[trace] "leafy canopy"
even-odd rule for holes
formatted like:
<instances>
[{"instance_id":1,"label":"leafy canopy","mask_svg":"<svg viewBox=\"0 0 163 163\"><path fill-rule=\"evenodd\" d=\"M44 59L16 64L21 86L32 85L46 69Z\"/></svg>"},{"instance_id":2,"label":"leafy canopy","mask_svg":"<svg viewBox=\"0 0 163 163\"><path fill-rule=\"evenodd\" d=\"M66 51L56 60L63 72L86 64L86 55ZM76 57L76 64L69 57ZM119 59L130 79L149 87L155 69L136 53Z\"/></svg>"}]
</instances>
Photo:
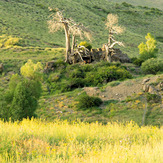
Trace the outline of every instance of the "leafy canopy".
<instances>
[{"instance_id":1,"label":"leafy canopy","mask_svg":"<svg viewBox=\"0 0 163 163\"><path fill-rule=\"evenodd\" d=\"M20 72L22 73L20 74L27 78L35 80L40 80L42 77L41 72L40 72L43 68L42 64L39 62L38 61L35 65L32 61L32 60L29 59L25 65L21 67Z\"/></svg>"},{"instance_id":2,"label":"leafy canopy","mask_svg":"<svg viewBox=\"0 0 163 163\"><path fill-rule=\"evenodd\" d=\"M145 36L146 40L147 40L145 44L142 42L138 47L139 49L140 59L144 60L144 61L151 58L155 58L157 57L156 55L158 51L157 46L156 48L157 43L153 36L149 33L148 33L146 37Z\"/></svg>"}]
</instances>

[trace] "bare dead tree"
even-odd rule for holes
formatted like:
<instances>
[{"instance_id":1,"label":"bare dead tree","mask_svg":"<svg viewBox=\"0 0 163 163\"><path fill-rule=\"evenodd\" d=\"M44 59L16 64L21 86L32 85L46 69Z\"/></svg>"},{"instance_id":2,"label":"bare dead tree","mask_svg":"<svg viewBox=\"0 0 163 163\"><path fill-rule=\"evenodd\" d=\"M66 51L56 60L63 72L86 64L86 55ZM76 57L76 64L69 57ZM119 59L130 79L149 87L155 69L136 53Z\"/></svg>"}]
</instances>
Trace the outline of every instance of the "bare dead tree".
<instances>
[{"instance_id":1,"label":"bare dead tree","mask_svg":"<svg viewBox=\"0 0 163 163\"><path fill-rule=\"evenodd\" d=\"M80 36L81 40L84 36L85 37L90 40L91 40L91 34L90 32L83 24L79 23L78 24L73 20L70 18L65 18L62 13L59 9L53 9L49 7L50 12L51 11L55 11L56 12L50 15L50 16L52 19L48 21L48 25L50 32L55 32L59 30L64 29L65 33L66 43L66 57L65 61L69 63L70 63L70 60L69 60L71 52L70 39L70 34L72 34L72 53L73 53L75 45L75 40L76 36Z\"/></svg>"},{"instance_id":2,"label":"bare dead tree","mask_svg":"<svg viewBox=\"0 0 163 163\"><path fill-rule=\"evenodd\" d=\"M80 36L81 39L83 39L83 37L86 37L90 42L92 37L91 35L91 31L84 26L83 24L79 23L77 23L73 22L73 24L70 29L70 30L72 34L72 51L74 51L76 40L76 36Z\"/></svg>"},{"instance_id":3,"label":"bare dead tree","mask_svg":"<svg viewBox=\"0 0 163 163\"><path fill-rule=\"evenodd\" d=\"M66 51L65 62L69 62L69 55L71 54L70 39L70 28L72 25L73 20L68 18L65 18L60 10L56 9L53 9L49 7L49 10L54 12L55 10L55 13L52 13L50 16L51 18L52 19L47 22L48 23L49 31L51 32L55 32L59 30L64 29L65 33L66 45Z\"/></svg>"},{"instance_id":4,"label":"bare dead tree","mask_svg":"<svg viewBox=\"0 0 163 163\"><path fill-rule=\"evenodd\" d=\"M122 29L122 27L118 25L118 17L117 15L109 14L108 13L106 24L105 24L107 29L109 30L108 42L109 43L105 44L106 56L106 60L109 62L111 62L111 56L110 49L114 49L112 48L117 44L121 46L124 46L123 43L115 40L114 37L115 34L119 34L123 33L124 29L123 27Z\"/></svg>"}]
</instances>

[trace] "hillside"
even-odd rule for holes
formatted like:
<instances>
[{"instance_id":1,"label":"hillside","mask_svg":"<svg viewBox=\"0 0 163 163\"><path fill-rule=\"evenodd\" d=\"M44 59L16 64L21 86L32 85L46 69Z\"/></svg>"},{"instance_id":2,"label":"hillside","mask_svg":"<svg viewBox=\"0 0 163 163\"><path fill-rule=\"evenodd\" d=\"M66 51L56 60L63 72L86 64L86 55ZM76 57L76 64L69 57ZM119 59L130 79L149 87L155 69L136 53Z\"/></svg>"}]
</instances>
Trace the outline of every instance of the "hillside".
<instances>
[{"instance_id":1,"label":"hillside","mask_svg":"<svg viewBox=\"0 0 163 163\"><path fill-rule=\"evenodd\" d=\"M43 74L42 91L41 97L38 103L38 108L35 114L36 117L52 121L57 118L72 121L78 119L88 122L100 121L104 124L110 121L118 121L123 122L133 120L139 125L142 125L142 119L145 107L143 99L146 95L142 90L142 84L143 79L147 78L146 74L142 72L141 67L130 63L120 63L94 62L91 64L81 64L69 65L64 62L65 44L64 31L60 31L54 34L49 33L47 25L48 16L51 14L48 10L48 6L58 7L63 10L66 17L72 17L76 22L80 22L87 26L92 30L94 38L92 42L93 48L101 47L107 40L108 34L105 28L105 21L108 13L118 14L119 18L119 25L126 27L126 32L116 37L126 45L120 49L131 57L139 55L137 46L143 41L145 41L145 37L148 32L152 33L155 37L158 43L158 50L159 48L158 58L163 58L163 38L162 34L163 28L163 11L156 8L152 8L140 6L136 6L126 3L117 3L104 0L99 1L95 0L88 1L70 0L55 0L57 1L50 0L46 1L42 0L4 0L0 2L0 40L13 39L9 36L21 38L18 46L13 45L0 48L0 64L3 63L4 69L0 74L0 106L4 105L1 100L4 94L8 89L10 80L12 75L18 73L20 76L20 68L30 59L35 63L40 61L45 69L46 62L54 61L54 66L53 70ZM162 99L149 104L146 119L144 125L151 125L162 126ZM99 107L89 108L85 110L78 110L78 97L86 93L97 96L103 100L103 104ZM159 84L157 80L162 83L162 74L158 69L157 76L149 77L152 82L150 84L155 86ZM80 42L79 37L77 42ZM163 92L160 92L161 97Z\"/></svg>"},{"instance_id":2,"label":"hillside","mask_svg":"<svg viewBox=\"0 0 163 163\"><path fill-rule=\"evenodd\" d=\"M135 0L137 1L129 0L107 0L109 1L121 3L120 2L122 3L123 2L131 3L130 4L138 6L145 6L153 8L154 6L154 8L158 8L162 10L163 8L163 1L161 0L153 0L155 1L151 0Z\"/></svg>"},{"instance_id":3,"label":"hillside","mask_svg":"<svg viewBox=\"0 0 163 163\"><path fill-rule=\"evenodd\" d=\"M142 7L145 3L137 7L132 5L121 3L116 3L104 0L99 1L95 0L86 1L86 0L81 1L77 0L55 0L57 1L50 0L46 1L42 0L12 0L8 1L2 0L4 1L0 1L0 35L5 34L11 35L22 38L21 45L24 46L53 47L64 47L65 42L64 37L64 31L61 31L54 34L49 34L47 24L48 16L51 14L48 10L48 6L57 7L64 10L66 17L72 17L76 22L80 22L89 27L92 31L94 40L92 41L93 47L101 47L103 43L107 42L107 32L105 28L105 20L108 13L118 14L119 18L119 24L126 28L126 32L117 38L125 43L125 48L121 49L125 52L130 56L137 56L138 52L137 46L143 41L145 41L144 36L149 32L153 34L157 40L160 51L159 52L161 59L162 57L161 53L163 52L162 44L162 37L163 26L160 24L163 24L163 11L155 8ZM152 4L151 0L148 4Z\"/></svg>"}]
</instances>

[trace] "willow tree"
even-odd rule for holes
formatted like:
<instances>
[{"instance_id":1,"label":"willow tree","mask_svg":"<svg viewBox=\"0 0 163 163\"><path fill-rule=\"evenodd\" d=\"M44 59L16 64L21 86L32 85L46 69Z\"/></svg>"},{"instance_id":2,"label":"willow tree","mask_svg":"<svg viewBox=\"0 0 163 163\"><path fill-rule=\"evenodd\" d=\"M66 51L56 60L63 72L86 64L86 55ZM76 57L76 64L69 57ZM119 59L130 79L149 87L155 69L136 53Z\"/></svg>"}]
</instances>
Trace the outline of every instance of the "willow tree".
<instances>
[{"instance_id":1,"label":"willow tree","mask_svg":"<svg viewBox=\"0 0 163 163\"><path fill-rule=\"evenodd\" d=\"M72 25L72 19L66 18L63 16L62 12L57 9L53 9L49 7L49 10L55 12L50 15L51 18L52 19L47 22L48 24L48 25L50 32L57 32L59 30L64 29L65 33L66 45L66 51L65 62L69 62L69 56L71 52L70 39L70 28Z\"/></svg>"},{"instance_id":2,"label":"willow tree","mask_svg":"<svg viewBox=\"0 0 163 163\"><path fill-rule=\"evenodd\" d=\"M115 40L114 35L117 34L117 35L122 33L124 32L124 28L118 25L118 17L117 15L109 14L108 13L106 24L105 24L107 29L109 30L108 42L109 43L105 44L106 54L106 60L109 62L111 62L111 54L110 52L112 48L113 50L113 47L117 44L121 46L124 46L123 43Z\"/></svg>"}]
</instances>

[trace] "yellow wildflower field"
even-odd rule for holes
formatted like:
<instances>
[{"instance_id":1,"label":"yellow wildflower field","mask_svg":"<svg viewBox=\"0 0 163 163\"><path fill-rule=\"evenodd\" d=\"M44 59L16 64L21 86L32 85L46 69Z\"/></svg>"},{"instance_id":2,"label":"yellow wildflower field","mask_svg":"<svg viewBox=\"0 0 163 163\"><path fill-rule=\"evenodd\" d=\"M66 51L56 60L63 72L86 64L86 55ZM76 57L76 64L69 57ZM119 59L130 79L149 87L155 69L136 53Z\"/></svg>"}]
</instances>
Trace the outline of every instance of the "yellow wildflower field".
<instances>
[{"instance_id":1,"label":"yellow wildflower field","mask_svg":"<svg viewBox=\"0 0 163 163\"><path fill-rule=\"evenodd\" d=\"M130 163L159 163L163 162L163 127L159 128L150 126L140 127L133 122L132 121L125 124L115 123L109 123L106 125L104 125L97 123L71 122L57 120L54 122L48 122L35 119L30 120L25 119L21 122L15 122L13 123L9 122L5 123L2 121L0 121L0 162L5 163L22 163L26 162L31 163L54 163L52 162L61 163L121 163L125 162Z\"/></svg>"}]
</instances>

